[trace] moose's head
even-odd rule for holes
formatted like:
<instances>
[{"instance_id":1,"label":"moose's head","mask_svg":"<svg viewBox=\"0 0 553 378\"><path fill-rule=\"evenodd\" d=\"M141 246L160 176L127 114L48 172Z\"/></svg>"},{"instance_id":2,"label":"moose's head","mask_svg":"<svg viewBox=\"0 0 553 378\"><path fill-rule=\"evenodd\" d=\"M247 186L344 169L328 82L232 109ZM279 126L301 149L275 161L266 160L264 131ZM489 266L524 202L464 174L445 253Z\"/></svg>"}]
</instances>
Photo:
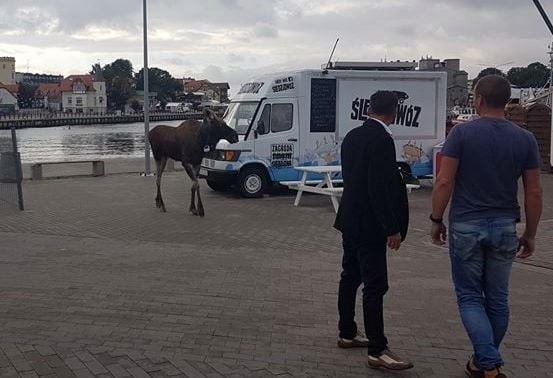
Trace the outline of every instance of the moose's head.
<instances>
[{"instance_id":1,"label":"moose's head","mask_svg":"<svg viewBox=\"0 0 553 378\"><path fill-rule=\"evenodd\" d=\"M223 120L216 115L215 112L208 108L205 108L203 116L203 123L208 131L209 135L209 139L210 145L214 145L221 139L225 139L231 143L235 143L239 141L236 131L227 125L224 120Z\"/></svg>"}]
</instances>

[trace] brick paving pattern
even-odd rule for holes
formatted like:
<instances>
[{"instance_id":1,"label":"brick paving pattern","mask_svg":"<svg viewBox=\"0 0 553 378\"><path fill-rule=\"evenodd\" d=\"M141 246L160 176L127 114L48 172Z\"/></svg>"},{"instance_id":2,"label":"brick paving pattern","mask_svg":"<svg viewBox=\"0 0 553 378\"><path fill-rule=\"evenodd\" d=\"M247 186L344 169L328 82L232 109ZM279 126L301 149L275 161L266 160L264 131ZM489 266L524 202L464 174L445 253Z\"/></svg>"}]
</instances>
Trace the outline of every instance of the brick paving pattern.
<instances>
[{"instance_id":1,"label":"brick paving pattern","mask_svg":"<svg viewBox=\"0 0 553 378\"><path fill-rule=\"evenodd\" d=\"M337 291L341 260L340 235L331 229L334 214L328 197L305 195L299 208L292 207L293 196L282 192L259 200L245 200L230 194L217 194L202 186L207 217L200 219L187 214L190 186L181 171L164 175L164 192L168 213L162 214L154 206L154 178L128 174L95 178L73 178L23 183L27 211L0 213L0 377L10 377L383 377L391 374L366 368L364 350L341 350L336 347ZM386 328L392 347L415 362L415 369L393 376L410 377L460 377L471 348L459 321L450 279L447 250L430 245L427 235L430 192L429 187L410 193L412 220L410 234L400 253L390 253L390 291L386 298ZM512 322L503 349L509 377L553 377L553 296L553 197L553 175L544 175L544 184L547 201L535 259L514 265L512 285ZM358 321L362 306L358 297Z\"/></svg>"}]
</instances>

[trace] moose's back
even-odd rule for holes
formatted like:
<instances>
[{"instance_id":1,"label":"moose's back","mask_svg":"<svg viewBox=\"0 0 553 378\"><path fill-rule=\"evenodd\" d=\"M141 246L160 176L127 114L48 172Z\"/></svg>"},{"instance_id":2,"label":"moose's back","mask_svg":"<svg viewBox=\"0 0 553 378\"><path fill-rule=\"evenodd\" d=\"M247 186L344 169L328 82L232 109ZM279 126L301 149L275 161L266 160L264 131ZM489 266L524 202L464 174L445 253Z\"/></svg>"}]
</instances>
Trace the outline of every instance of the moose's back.
<instances>
[{"instance_id":1,"label":"moose's back","mask_svg":"<svg viewBox=\"0 0 553 378\"><path fill-rule=\"evenodd\" d=\"M156 126L149 132L148 137L154 158L158 160L163 157L167 157L177 161L181 161L183 157L183 151L186 155L191 154L195 155L199 153L203 155L202 146L198 145L198 133L201 123L194 120L187 120L182 123L178 127L174 127L163 125ZM201 156L198 158L201 160Z\"/></svg>"}]
</instances>

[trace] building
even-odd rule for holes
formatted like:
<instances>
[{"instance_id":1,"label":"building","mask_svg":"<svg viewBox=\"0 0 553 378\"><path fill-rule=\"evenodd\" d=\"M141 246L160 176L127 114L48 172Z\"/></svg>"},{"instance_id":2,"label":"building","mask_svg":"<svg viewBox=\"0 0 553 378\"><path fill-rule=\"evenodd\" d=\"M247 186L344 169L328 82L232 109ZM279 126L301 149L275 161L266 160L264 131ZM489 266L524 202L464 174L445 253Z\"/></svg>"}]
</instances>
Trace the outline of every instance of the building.
<instances>
[{"instance_id":1,"label":"building","mask_svg":"<svg viewBox=\"0 0 553 378\"><path fill-rule=\"evenodd\" d=\"M7 114L15 112L18 108L17 85L8 85L0 84L0 114Z\"/></svg>"},{"instance_id":2,"label":"building","mask_svg":"<svg viewBox=\"0 0 553 378\"><path fill-rule=\"evenodd\" d=\"M204 93L202 92L187 92L189 93L184 93L177 96L176 95L176 100L181 102L183 103L190 104L189 107L191 104L192 109L197 110L203 101L208 101Z\"/></svg>"},{"instance_id":3,"label":"building","mask_svg":"<svg viewBox=\"0 0 553 378\"><path fill-rule=\"evenodd\" d=\"M41 108L48 109L54 111L62 111L62 103L61 88L59 84L51 84L40 84L37 89L35 93L33 104L33 108Z\"/></svg>"},{"instance_id":4,"label":"building","mask_svg":"<svg viewBox=\"0 0 553 378\"><path fill-rule=\"evenodd\" d=\"M191 82L196 81L194 78L190 77L186 77L182 79L183 87L184 88L186 88L186 85Z\"/></svg>"},{"instance_id":5,"label":"building","mask_svg":"<svg viewBox=\"0 0 553 378\"><path fill-rule=\"evenodd\" d=\"M230 89L228 82L221 82L217 83L212 83L216 88L218 94L218 98L214 100L220 101L218 102L222 103L226 103L230 101L228 93Z\"/></svg>"},{"instance_id":6,"label":"building","mask_svg":"<svg viewBox=\"0 0 553 378\"><path fill-rule=\"evenodd\" d=\"M182 112L180 113L188 112L192 109L184 103L182 102L170 102L166 104L165 109L166 110L175 113Z\"/></svg>"},{"instance_id":7,"label":"building","mask_svg":"<svg viewBox=\"0 0 553 378\"><path fill-rule=\"evenodd\" d=\"M184 91L186 94L191 93L203 93L205 96L204 101L216 101L221 103L225 103L229 101L228 91L230 90L230 86L227 82L213 83L207 80L197 80L190 78L184 78L183 81Z\"/></svg>"},{"instance_id":8,"label":"building","mask_svg":"<svg viewBox=\"0 0 553 378\"><path fill-rule=\"evenodd\" d=\"M70 75L59 84L60 87L62 111L72 113L105 113L107 109L107 103L105 83L102 78L89 74L85 75Z\"/></svg>"},{"instance_id":9,"label":"building","mask_svg":"<svg viewBox=\"0 0 553 378\"><path fill-rule=\"evenodd\" d=\"M137 90L128 100L125 106L125 113L139 112L143 111L144 107L144 91ZM156 92L149 91L149 109L154 111L159 102L157 98L158 93Z\"/></svg>"},{"instance_id":10,"label":"building","mask_svg":"<svg viewBox=\"0 0 553 378\"><path fill-rule=\"evenodd\" d=\"M29 73L15 72L15 81L18 83L22 83L31 85L52 84L56 84L60 83L63 79L63 75L55 75L45 74Z\"/></svg>"},{"instance_id":11,"label":"building","mask_svg":"<svg viewBox=\"0 0 553 378\"><path fill-rule=\"evenodd\" d=\"M44 83L39 85L35 93L34 107L49 109L53 111L62 111L70 113L105 113L107 109L106 92L105 83L102 78L88 74L86 75L71 75L64 79L59 83Z\"/></svg>"},{"instance_id":12,"label":"building","mask_svg":"<svg viewBox=\"0 0 553 378\"><path fill-rule=\"evenodd\" d=\"M196 93L200 92L204 94L206 100L211 100L215 99L216 95L216 88L207 80L190 80L184 84L184 93Z\"/></svg>"},{"instance_id":13,"label":"building","mask_svg":"<svg viewBox=\"0 0 553 378\"><path fill-rule=\"evenodd\" d=\"M443 71L447 73L447 104L448 108L455 106L466 106L469 104L468 77L468 73L465 71L460 69L460 59L446 59L442 61L431 57L422 58L419 62L419 71Z\"/></svg>"},{"instance_id":14,"label":"building","mask_svg":"<svg viewBox=\"0 0 553 378\"><path fill-rule=\"evenodd\" d=\"M16 84L15 77L15 57L0 57L0 83L7 85L11 85Z\"/></svg>"}]
</instances>

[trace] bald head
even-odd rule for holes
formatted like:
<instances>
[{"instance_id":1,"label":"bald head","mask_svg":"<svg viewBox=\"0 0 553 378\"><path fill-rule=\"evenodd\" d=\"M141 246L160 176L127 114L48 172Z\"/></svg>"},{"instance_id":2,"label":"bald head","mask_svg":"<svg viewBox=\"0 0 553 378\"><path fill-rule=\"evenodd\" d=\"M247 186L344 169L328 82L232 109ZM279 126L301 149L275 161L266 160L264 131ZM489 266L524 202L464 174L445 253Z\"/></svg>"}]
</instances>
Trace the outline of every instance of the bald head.
<instances>
[{"instance_id":1,"label":"bald head","mask_svg":"<svg viewBox=\"0 0 553 378\"><path fill-rule=\"evenodd\" d=\"M475 89L475 98L481 97L484 104L486 106L493 109L503 109L509 101L511 96L511 89L509 81L504 77L497 75L487 75L478 80Z\"/></svg>"}]
</instances>

